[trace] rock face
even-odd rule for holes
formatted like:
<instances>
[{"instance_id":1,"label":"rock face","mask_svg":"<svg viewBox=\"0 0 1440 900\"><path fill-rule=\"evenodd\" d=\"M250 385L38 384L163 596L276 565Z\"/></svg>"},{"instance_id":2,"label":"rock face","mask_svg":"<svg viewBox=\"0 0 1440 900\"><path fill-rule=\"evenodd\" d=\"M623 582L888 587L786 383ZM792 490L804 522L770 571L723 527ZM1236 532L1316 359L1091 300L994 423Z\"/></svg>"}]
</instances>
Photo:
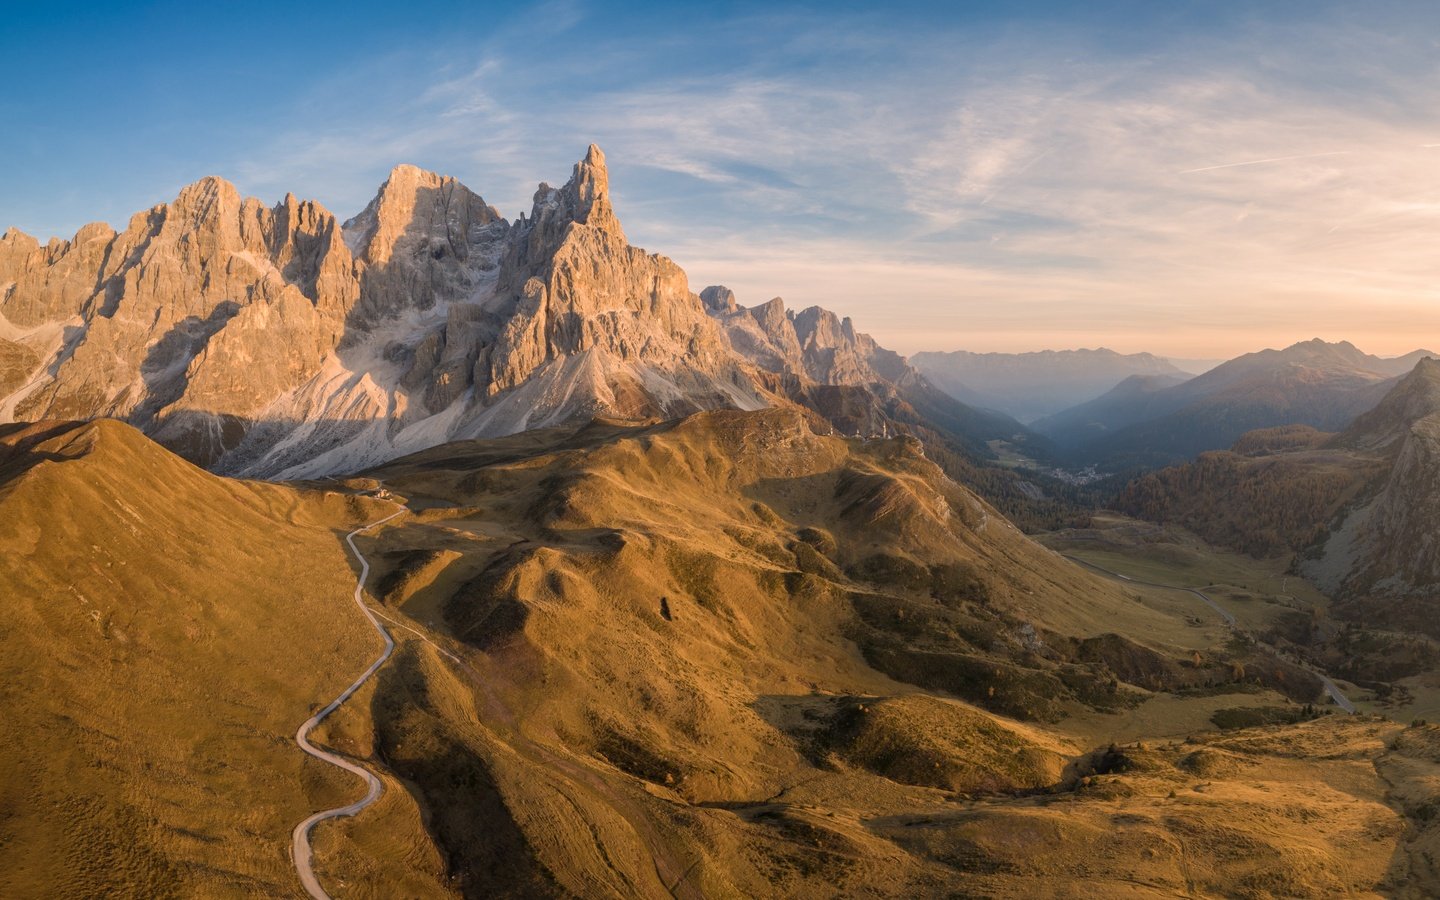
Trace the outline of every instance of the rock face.
<instances>
[{"instance_id":1,"label":"rock face","mask_svg":"<svg viewBox=\"0 0 1440 900\"><path fill-rule=\"evenodd\" d=\"M362 290L351 324L369 327L410 309L427 310L436 305L465 301L493 283L499 256L504 251L509 225L494 208L454 178L444 177L407 165L396 166L366 209L343 225L345 241L360 263Z\"/></svg>"},{"instance_id":2,"label":"rock face","mask_svg":"<svg viewBox=\"0 0 1440 900\"><path fill-rule=\"evenodd\" d=\"M879 346L869 335L857 332L850 318L842 317L815 305L799 312L786 310L783 300L778 297L749 310L736 304L733 292L722 286L711 286L700 294L713 315L721 322L734 349L768 372L779 374L799 374L818 384L843 385L903 384L919 377L902 356Z\"/></svg>"},{"instance_id":3,"label":"rock face","mask_svg":"<svg viewBox=\"0 0 1440 900\"><path fill-rule=\"evenodd\" d=\"M1326 588L1354 603L1397 601L1423 623L1417 626L1434 633L1436 604L1440 604L1440 505L1440 360L1425 358L1374 408L1331 442L1332 449L1384 454L1391 461L1385 475L1372 487L1367 500L1349 512L1323 546L1323 553L1305 564L1306 573Z\"/></svg>"},{"instance_id":4,"label":"rock face","mask_svg":"<svg viewBox=\"0 0 1440 900\"><path fill-rule=\"evenodd\" d=\"M0 284L7 283L0 306L10 338L43 361L6 400L2 412L14 419L116 417L140 426L203 462L215 461L235 434L232 424L257 416L278 393L291 389L312 375L340 336L359 291L352 258L340 238L338 221L319 205L289 197L271 209L239 195L230 183L211 176L185 188L174 201L135 215L121 234L103 225L86 225L71 242L53 241L42 249L21 235L7 234L0 257Z\"/></svg>"},{"instance_id":5,"label":"rock face","mask_svg":"<svg viewBox=\"0 0 1440 900\"><path fill-rule=\"evenodd\" d=\"M1351 579L1351 588L1373 594L1396 596L1422 596L1430 600L1440 600L1440 534L1435 527L1440 521L1440 415L1431 415L1414 423L1400 446L1395 465L1383 489L1369 512L1366 538L1372 552L1363 558L1363 564Z\"/></svg>"},{"instance_id":6,"label":"rock face","mask_svg":"<svg viewBox=\"0 0 1440 900\"><path fill-rule=\"evenodd\" d=\"M529 220L521 219L500 270L497 294L490 305L499 325L495 338L475 362L474 381L488 398L519 386L569 360L582 358L605 375L606 385L592 385L600 405L631 415L674 414L757 397L698 297L689 291L685 273L669 259L629 246L611 207L604 156L593 144L563 189L540 185ZM734 392L738 384L746 397Z\"/></svg>"},{"instance_id":7,"label":"rock face","mask_svg":"<svg viewBox=\"0 0 1440 900\"><path fill-rule=\"evenodd\" d=\"M367 208L342 226L323 207L288 196L272 209L244 198L226 181L210 177L184 189L174 201L137 214L121 234L98 224L44 246L12 229L0 243L0 420L113 417L128 421L195 461L226 474L287 478L351 471L449 440L495 436L609 415L625 418L675 417L702 410L799 403L819 412L845 433L868 435L890 431L897 411L914 413L901 394L928 386L902 359L824 308L790 312L778 300L747 310L722 286L691 293L685 273L670 260L630 245L613 210L604 154L593 144L562 188L540 184L530 213L509 222L463 183L406 165L396 167Z\"/></svg>"}]
</instances>

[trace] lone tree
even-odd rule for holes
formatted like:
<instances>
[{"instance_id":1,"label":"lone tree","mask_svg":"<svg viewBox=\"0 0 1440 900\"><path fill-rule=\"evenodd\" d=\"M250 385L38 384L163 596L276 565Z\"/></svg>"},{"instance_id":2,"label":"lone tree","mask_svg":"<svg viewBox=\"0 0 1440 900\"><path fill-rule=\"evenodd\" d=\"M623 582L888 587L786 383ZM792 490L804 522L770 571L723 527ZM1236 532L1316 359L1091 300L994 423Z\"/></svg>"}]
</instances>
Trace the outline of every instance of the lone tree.
<instances>
[{"instance_id":1,"label":"lone tree","mask_svg":"<svg viewBox=\"0 0 1440 900\"><path fill-rule=\"evenodd\" d=\"M668 600L668 598L662 596L660 600L660 615L667 621L672 621L672 616Z\"/></svg>"}]
</instances>

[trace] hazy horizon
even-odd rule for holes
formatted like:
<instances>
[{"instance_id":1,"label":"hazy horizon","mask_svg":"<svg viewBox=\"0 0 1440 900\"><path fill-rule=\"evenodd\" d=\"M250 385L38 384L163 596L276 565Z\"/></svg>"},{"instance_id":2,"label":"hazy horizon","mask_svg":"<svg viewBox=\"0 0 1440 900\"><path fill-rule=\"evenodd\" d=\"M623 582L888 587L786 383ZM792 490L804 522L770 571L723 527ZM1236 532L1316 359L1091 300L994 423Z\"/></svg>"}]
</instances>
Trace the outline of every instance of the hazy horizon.
<instances>
[{"instance_id":1,"label":"hazy horizon","mask_svg":"<svg viewBox=\"0 0 1440 900\"><path fill-rule=\"evenodd\" d=\"M1216 9L1204 4L1109 4L1077 11L1058 4L905 4L880 14L861 4L632 7L576 0L509 7L418 2L401 18L375 3L347 7L347 14L261 4L243 18L161 2L139 10L14 12L0 43L8 83L45 86L0 100L15 139L0 148L0 229L14 225L44 241L100 219L115 226L205 174L219 174L270 204L292 191L346 218L360 211L393 165L406 162L458 177L511 218L528 209L535 182L562 183L590 140L608 151L616 209L634 243L677 260L696 289L723 282L748 306L778 295L796 308L819 304L848 316L890 349L1007 352L1095 347L1192 359L1224 358L1319 337L1390 357L1440 343L1440 217L1440 129L1431 116L1440 86L1434 38L1440 10L1397 4Z\"/></svg>"}]
</instances>

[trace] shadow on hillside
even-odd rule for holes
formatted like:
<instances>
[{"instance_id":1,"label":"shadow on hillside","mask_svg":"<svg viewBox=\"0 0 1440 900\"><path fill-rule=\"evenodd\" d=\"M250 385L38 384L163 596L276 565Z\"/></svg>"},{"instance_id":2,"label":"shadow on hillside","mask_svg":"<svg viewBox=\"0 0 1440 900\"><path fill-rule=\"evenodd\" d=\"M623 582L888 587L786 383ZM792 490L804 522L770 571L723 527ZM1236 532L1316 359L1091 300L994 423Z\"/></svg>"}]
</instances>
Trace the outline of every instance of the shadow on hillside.
<instances>
[{"instance_id":1,"label":"shadow on hillside","mask_svg":"<svg viewBox=\"0 0 1440 900\"><path fill-rule=\"evenodd\" d=\"M444 859L451 887L467 898L556 896L560 893L550 875L540 863L506 803L491 769L489 739L482 736L476 723L449 720L449 709L463 708L463 704L447 704L432 697L431 690L444 687L431 684L414 643L399 646L390 662L377 674L377 685L371 704L377 758L399 777L422 811L422 823Z\"/></svg>"},{"instance_id":2,"label":"shadow on hillside","mask_svg":"<svg viewBox=\"0 0 1440 900\"><path fill-rule=\"evenodd\" d=\"M42 462L49 461L62 461L73 457L62 452L36 450L38 445L62 436L83 427L86 423L78 421L42 422L33 423L12 423L0 424L0 485L7 483Z\"/></svg>"},{"instance_id":3,"label":"shadow on hillside","mask_svg":"<svg viewBox=\"0 0 1440 900\"><path fill-rule=\"evenodd\" d=\"M132 422L142 426L150 421L158 411L180 399L186 385L184 376L186 368L193 359L205 350L211 338L239 313L241 305L233 301L221 301L206 318L194 315L181 319L157 342L150 348L140 367L140 374L146 390L145 401L127 418Z\"/></svg>"}]
</instances>

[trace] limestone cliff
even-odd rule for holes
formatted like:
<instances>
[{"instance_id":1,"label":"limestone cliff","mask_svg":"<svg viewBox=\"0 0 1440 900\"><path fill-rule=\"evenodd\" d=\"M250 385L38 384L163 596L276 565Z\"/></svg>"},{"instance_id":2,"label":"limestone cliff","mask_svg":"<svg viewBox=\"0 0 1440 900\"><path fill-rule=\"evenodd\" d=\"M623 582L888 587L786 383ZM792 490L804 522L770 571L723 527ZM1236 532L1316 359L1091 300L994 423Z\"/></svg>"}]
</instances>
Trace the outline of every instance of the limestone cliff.
<instances>
[{"instance_id":1,"label":"limestone cliff","mask_svg":"<svg viewBox=\"0 0 1440 900\"><path fill-rule=\"evenodd\" d=\"M53 241L43 249L19 235L8 234L0 258L6 287L0 309L10 330L29 329L20 342L48 361L48 371L37 372L8 399L10 415L18 419L116 417L171 438L193 458L211 462L225 449L214 436L259 414L277 394L297 386L317 370L326 352L339 338L358 293L353 264L334 217L317 204L289 197L271 209L241 196L229 182L211 176L185 188L174 201L135 215L120 234L103 225L87 225L69 242ZM188 421L181 435L166 423L175 415Z\"/></svg>"},{"instance_id":2,"label":"limestone cliff","mask_svg":"<svg viewBox=\"0 0 1440 900\"><path fill-rule=\"evenodd\" d=\"M365 209L342 226L322 206L289 196L270 209L215 177L182 189L176 200L137 214L119 234L104 225L86 226L70 241L39 242L12 230L0 240L0 419L117 417L131 422L196 461L222 472L264 477L298 477L353 470L449 440L500 435L606 415L628 418L675 417L706 409L797 403L819 411L846 434L885 434L931 398L924 380L899 357L824 308L787 312L780 300L745 310L724 287L694 294L676 263L629 244L613 208L605 156L593 144L561 188L540 184L529 213L510 222L461 182L407 165L397 166Z\"/></svg>"}]
</instances>

